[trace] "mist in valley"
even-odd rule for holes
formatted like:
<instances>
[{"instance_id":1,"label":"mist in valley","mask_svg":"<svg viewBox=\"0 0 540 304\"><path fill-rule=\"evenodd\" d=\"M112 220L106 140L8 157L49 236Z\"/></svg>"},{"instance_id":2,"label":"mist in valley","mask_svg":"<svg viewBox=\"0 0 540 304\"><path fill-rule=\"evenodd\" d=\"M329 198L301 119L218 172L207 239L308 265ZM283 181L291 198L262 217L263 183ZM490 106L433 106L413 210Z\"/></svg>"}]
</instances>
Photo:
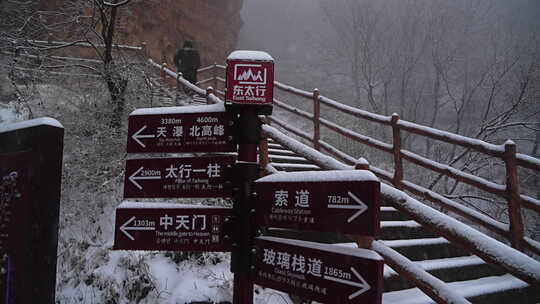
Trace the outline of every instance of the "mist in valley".
<instances>
[{"instance_id":1,"label":"mist in valley","mask_svg":"<svg viewBox=\"0 0 540 304\"><path fill-rule=\"evenodd\" d=\"M372 1L368 0L273 0L245 0L242 15L244 22L237 48L268 51L274 58L276 67L275 79L307 91L318 88L323 95L358 108L387 116L397 113L404 120L500 145L510 138L517 143L518 152L538 157L540 153L540 2L532 0L505 1L481 0L436 1L426 0L405 1L391 0ZM439 162L452 165L465 171L504 182L504 163L482 159L479 155L442 143L404 132L403 144L404 148ZM323 128L321 138L354 157L363 157L383 168L392 166L392 160L376 150L352 143ZM388 143L392 143L390 130L352 118L323 107L320 115L358 132L378 138ZM312 113L312 102L275 89L276 98ZM440 182L435 188L447 195L470 192L457 182ZM522 169L525 193L537 195L538 176ZM425 175L408 165L412 173L406 178L433 188L433 175ZM291 116L287 122L311 133L312 122ZM474 200L469 202L478 206L486 203Z\"/></svg>"},{"instance_id":2,"label":"mist in valley","mask_svg":"<svg viewBox=\"0 0 540 304\"><path fill-rule=\"evenodd\" d=\"M540 2L530 0L508 1L479 0L443 1L407 1L385 0L381 1L319 0L274 1L246 0L241 14L244 21L237 48L268 51L275 59L277 80L308 90L318 87L322 94L362 109L386 115L397 113L404 119L456 133L493 141L500 141L510 137L527 147L523 153L538 155L540 59ZM515 121L523 124L510 127Z\"/></svg>"}]
</instances>

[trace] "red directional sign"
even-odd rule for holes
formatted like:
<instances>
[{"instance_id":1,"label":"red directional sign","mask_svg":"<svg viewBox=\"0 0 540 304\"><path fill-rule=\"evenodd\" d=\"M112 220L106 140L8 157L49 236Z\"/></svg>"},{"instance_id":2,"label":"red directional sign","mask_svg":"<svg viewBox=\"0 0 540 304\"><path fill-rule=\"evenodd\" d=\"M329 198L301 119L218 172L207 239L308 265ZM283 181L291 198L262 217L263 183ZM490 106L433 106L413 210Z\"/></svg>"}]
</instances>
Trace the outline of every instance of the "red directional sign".
<instances>
[{"instance_id":1,"label":"red directional sign","mask_svg":"<svg viewBox=\"0 0 540 304\"><path fill-rule=\"evenodd\" d=\"M163 203L147 203L125 202L116 208L116 216L114 249L129 250L157 250L180 251L230 251L232 245L226 239L224 225L226 218L232 216L232 208L211 207L196 205L187 205Z\"/></svg>"},{"instance_id":2,"label":"red directional sign","mask_svg":"<svg viewBox=\"0 0 540 304\"><path fill-rule=\"evenodd\" d=\"M297 295L320 302L337 304L354 303L367 303L374 304L381 303L383 275L383 260L378 254L371 250L347 247L271 237L259 237L255 239L256 251L254 280L257 284Z\"/></svg>"},{"instance_id":3,"label":"red directional sign","mask_svg":"<svg viewBox=\"0 0 540 304\"><path fill-rule=\"evenodd\" d=\"M236 150L236 146L233 141L232 132L233 121L231 114L224 110L218 111L220 107L212 106L201 106L139 109L133 112L129 117L127 153L173 152L232 152Z\"/></svg>"},{"instance_id":4,"label":"red directional sign","mask_svg":"<svg viewBox=\"0 0 540 304\"><path fill-rule=\"evenodd\" d=\"M273 59L269 54L259 51L235 51L228 56L227 61L226 77L227 87L225 98L227 102L231 102L235 104L257 105L272 104L273 100L273 83L274 79L273 72Z\"/></svg>"},{"instance_id":5,"label":"red directional sign","mask_svg":"<svg viewBox=\"0 0 540 304\"><path fill-rule=\"evenodd\" d=\"M230 155L221 155L219 156L206 157L143 159L138 159L126 160L126 166L124 188L124 198L153 198L198 197L231 197L231 190L227 183L230 178L230 169L234 161L234 157Z\"/></svg>"},{"instance_id":6,"label":"red directional sign","mask_svg":"<svg viewBox=\"0 0 540 304\"><path fill-rule=\"evenodd\" d=\"M255 189L258 197L256 206L258 222L263 226L272 227L334 232L349 234L374 236L378 234L380 229L380 184L377 178L371 172L363 170L337 171L326 171L292 172L275 174L259 179L255 182Z\"/></svg>"}]
</instances>

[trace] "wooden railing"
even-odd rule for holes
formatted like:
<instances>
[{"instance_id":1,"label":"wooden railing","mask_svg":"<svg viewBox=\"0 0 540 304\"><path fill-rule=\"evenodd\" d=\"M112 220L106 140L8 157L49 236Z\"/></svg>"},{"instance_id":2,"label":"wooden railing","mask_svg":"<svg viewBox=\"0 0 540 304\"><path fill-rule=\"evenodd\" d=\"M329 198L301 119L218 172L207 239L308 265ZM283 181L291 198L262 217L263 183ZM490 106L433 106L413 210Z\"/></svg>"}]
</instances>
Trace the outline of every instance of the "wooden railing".
<instances>
[{"instance_id":1,"label":"wooden railing","mask_svg":"<svg viewBox=\"0 0 540 304\"><path fill-rule=\"evenodd\" d=\"M524 236L524 225L522 215L522 207L540 213L540 200L521 193L518 171L520 167L532 170L540 175L540 160L524 154L516 153L516 144L509 140L502 145L498 145L436 129L400 119L399 115L383 116L349 106L321 95L318 89L309 92L275 81L275 88L283 92L312 101L313 111L309 112L297 108L274 98L274 106L312 121L314 131L310 134L270 115L268 121L310 142L317 151L324 151L349 164L354 164L358 157L349 155L327 142L320 139L321 125L346 138L371 147L390 155L393 160L393 173L370 165L370 170L397 188L422 197L454 213L467 219L489 231L504 238L515 248L521 251L528 250L540 256L540 243ZM438 140L499 159L505 164L506 184L499 184L444 164L439 163L402 148L403 131L427 137L432 140ZM429 189L404 179L404 160L446 177L452 178L460 182L503 198L507 201L507 209L509 216L509 224L503 223L485 214L472 209ZM390 130L392 143L387 143L369 136L358 133L337 123L321 117L320 110L321 104L358 119L360 124L364 121L372 122ZM225 81L217 75L222 75L225 67L214 64L199 71L203 73L211 73L211 75L199 84L212 83L216 87ZM217 90L217 95L223 95L223 91Z\"/></svg>"},{"instance_id":2,"label":"wooden railing","mask_svg":"<svg viewBox=\"0 0 540 304\"><path fill-rule=\"evenodd\" d=\"M518 167L524 167L540 173L540 160L526 155L516 153L516 146L511 140L502 145L496 145L423 126L400 119L398 115L383 116L348 106L321 95L317 89L308 92L276 81L275 86L278 90L311 100L313 104L313 113L307 112L275 99L275 106L310 120L313 124L313 133L309 134L274 117L266 117L265 121L273 123L311 143L313 149L303 146L298 142L268 125L263 128L263 136L270 137L325 169L343 170L354 169L368 169L395 187L423 197L455 213L464 217L509 241L513 247L520 250L527 249L540 255L540 243L525 237L521 212L522 206L540 213L540 201L536 199L520 193ZM531 284L540 284L540 263L506 246L492 246L496 241L475 230L467 229L467 226L443 214L433 214L422 210L420 202L403 197L399 198L392 197L392 188L382 184L383 196L390 200L401 210L407 212L422 224L429 225L452 242L466 248L488 262L502 267L515 276ZM401 147L402 130L474 150L503 160L506 168L506 185L500 185L443 164L438 163L404 149ZM450 177L477 188L507 199L510 224L504 224L486 215L473 210L429 189L422 187L404 179L403 159L442 175ZM386 263L402 276L410 280L437 303L470 303L462 296L448 288L447 284L439 280L382 242L376 241L370 247L382 255ZM358 166L358 159L345 153L321 139L321 125L344 137L392 155L394 169L393 173L365 163ZM222 102L216 95L224 96L224 80L221 76L225 67L216 64L200 69L199 73L207 76L198 82L199 86L210 83L214 86L202 89L190 83L168 68L165 63L159 64L148 58L150 65L160 69L163 80L179 89L183 86L187 86L199 94L205 96L208 104ZM390 144L343 127L336 123L321 117L320 108L321 104L364 121L371 121L392 130L392 143ZM268 143L265 138L260 145L260 163L271 173L277 171L268 164ZM147 56L144 44L139 48L127 48L141 52L143 56ZM321 149L343 161L343 163L321 153ZM445 223L442 227L436 223Z\"/></svg>"},{"instance_id":3,"label":"wooden railing","mask_svg":"<svg viewBox=\"0 0 540 304\"><path fill-rule=\"evenodd\" d=\"M310 93L276 82L276 88L313 100L314 113L309 113L274 99L274 104L280 108L312 120L314 125L314 132L310 135L273 117L261 118L269 124L263 127L263 138L259 149L261 166L269 173L277 172L268 162L268 136L323 168L337 170L368 169L398 188L427 197L454 212L463 215L478 224L511 240L514 246L524 243L526 248L538 253L540 246L534 241L523 237L523 229L514 234L509 226L459 204L436 193L403 179L403 159L414 161L424 164L426 168L450 177L466 179L471 185L482 186L508 199L510 210L516 202L518 210L524 201L523 205L537 211L540 205L537 200L519 194L519 187L516 170L519 165L538 171L540 161L527 156L515 153L515 144L508 142L504 145L498 146L425 127L404 121L400 121L397 115L387 117L371 113L338 103L323 96L316 90ZM407 199L407 195L394 197L392 188L382 184L383 197L393 202L396 208L408 213L417 221L432 228L453 243L466 248L489 263L502 267L515 276L535 286L540 284L540 263L522 253L510 248L454 219L440 213L435 214L422 209L423 204L413 199ZM411 152L401 149L401 130L418 133L429 137L473 148L490 155L504 159L507 166L507 173L510 177L509 186L498 185L442 164L435 163ZM437 303L470 303L467 299L407 258L380 241L374 241L370 248L383 256L386 264L390 265L397 273L412 282L427 295ZM358 160L350 156L320 139L320 124L346 137L393 155L395 169L393 174ZM391 127L393 132L393 144L388 144L345 128L320 117L320 103L324 103L336 109L362 119L371 121ZM225 66L215 65L200 69L199 74L211 73L210 77L204 78L197 85L211 83L217 88L225 82L220 76ZM157 64L150 60L153 65L161 69L165 81L167 77L175 79L177 88L182 85L193 86L178 74L168 69L165 64ZM197 93L206 95L208 103L223 102L213 94L224 96L224 91L209 86L206 90L192 86ZM269 126L270 121L311 142L314 148L307 147L290 137ZM355 166L350 166L320 152L321 148L345 162ZM516 223L523 227L520 218Z\"/></svg>"}]
</instances>

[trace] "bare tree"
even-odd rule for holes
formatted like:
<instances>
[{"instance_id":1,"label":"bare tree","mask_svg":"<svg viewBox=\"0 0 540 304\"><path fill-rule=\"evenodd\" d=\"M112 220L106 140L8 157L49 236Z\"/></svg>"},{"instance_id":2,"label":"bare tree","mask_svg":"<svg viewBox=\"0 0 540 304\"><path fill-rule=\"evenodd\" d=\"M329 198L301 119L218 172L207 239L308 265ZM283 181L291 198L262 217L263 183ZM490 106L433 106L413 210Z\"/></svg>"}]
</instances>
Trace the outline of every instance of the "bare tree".
<instances>
[{"instance_id":1,"label":"bare tree","mask_svg":"<svg viewBox=\"0 0 540 304\"><path fill-rule=\"evenodd\" d=\"M131 64L117 52L115 56L114 48L120 11L125 10L133 0L69 0L63 1L58 5L54 3L14 0L6 0L0 4L3 10L2 17L6 16L1 25L1 49L16 56L23 55L36 60L17 61L20 67L23 63L30 66L26 67L42 71L65 71L73 68L86 70L95 75L101 76L109 91L112 113L110 122L112 126L119 128L125 105L124 98L130 75ZM90 46L97 61L82 61L75 63L45 61L53 55L81 44ZM42 40L61 40L61 42L51 44ZM18 13L22 5L25 9L22 14Z\"/></svg>"}]
</instances>

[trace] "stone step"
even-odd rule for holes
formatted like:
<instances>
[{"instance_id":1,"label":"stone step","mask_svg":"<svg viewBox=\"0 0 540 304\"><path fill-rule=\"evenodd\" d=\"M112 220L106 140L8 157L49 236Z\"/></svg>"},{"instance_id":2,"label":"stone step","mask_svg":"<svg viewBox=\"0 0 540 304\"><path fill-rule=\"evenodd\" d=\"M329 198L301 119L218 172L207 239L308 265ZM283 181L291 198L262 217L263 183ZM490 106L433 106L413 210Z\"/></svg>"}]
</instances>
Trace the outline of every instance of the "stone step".
<instances>
[{"instance_id":1,"label":"stone step","mask_svg":"<svg viewBox=\"0 0 540 304\"><path fill-rule=\"evenodd\" d=\"M270 148L268 149L269 155L270 157L276 155L294 156L298 156L297 154L292 151L283 149Z\"/></svg>"},{"instance_id":2,"label":"stone step","mask_svg":"<svg viewBox=\"0 0 540 304\"><path fill-rule=\"evenodd\" d=\"M309 231L305 230L301 230L278 228L268 228L265 233L266 236L271 236L276 237L297 239L299 240L315 242L330 244L341 243L349 243L353 241L345 236L346 235L331 232Z\"/></svg>"},{"instance_id":3,"label":"stone step","mask_svg":"<svg viewBox=\"0 0 540 304\"><path fill-rule=\"evenodd\" d=\"M269 150L270 148L274 149L287 150L287 149L280 145L280 144L269 141L268 144Z\"/></svg>"},{"instance_id":4,"label":"stone step","mask_svg":"<svg viewBox=\"0 0 540 304\"><path fill-rule=\"evenodd\" d=\"M426 229L420 224L412 220L408 220L406 221L381 221L381 233L378 238L382 240L414 239L431 238L440 236L431 231Z\"/></svg>"},{"instance_id":5,"label":"stone step","mask_svg":"<svg viewBox=\"0 0 540 304\"><path fill-rule=\"evenodd\" d=\"M282 155L271 155L269 158L271 163L294 163L307 164L311 164L311 162L303 157L294 156Z\"/></svg>"},{"instance_id":6,"label":"stone step","mask_svg":"<svg viewBox=\"0 0 540 304\"><path fill-rule=\"evenodd\" d=\"M473 296L468 298L472 303L487 304L506 304L510 303L531 304L536 304L540 303L540 288L531 286L526 287L501 290L485 294Z\"/></svg>"},{"instance_id":7,"label":"stone step","mask_svg":"<svg viewBox=\"0 0 540 304\"><path fill-rule=\"evenodd\" d=\"M380 209L381 221L403 221L411 219L405 214L399 211L393 207L385 206L381 206Z\"/></svg>"},{"instance_id":8,"label":"stone step","mask_svg":"<svg viewBox=\"0 0 540 304\"><path fill-rule=\"evenodd\" d=\"M322 170L321 168L315 165L309 164L301 164L281 163L277 163L271 162L273 163L269 163L278 170L283 171L289 171L287 172L294 171L301 171L318 170Z\"/></svg>"},{"instance_id":9,"label":"stone step","mask_svg":"<svg viewBox=\"0 0 540 304\"><path fill-rule=\"evenodd\" d=\"M468 252L460 248L451 245L449 241L441 237L439 238L406 239L404 240L392 240L382 241L387 245L413 261L446 258L470 255Z\"/></svg>"},{"instance_id":10,"label":"stone step","mask_svg":"<svg viewBox=\"0 0 540 304\"><path fill-rule=\"evenodd\" d=\"M505 275L485 277L477 279L452 282L447 282L450 289L463 296L472 303L479 304L507 304L512 303L526 304L539 303L540 299L540 288L530 286L526 283L508 274ZM423 304L434 303L430 298L417 288L410 288L397 291L387 292L383 293L383 303L402 304Z\"/></svg>"},{"instance_id":11,"label":"stone step","mask_svg":"<svg viewBox=\"0 0 540 304\"><path fill-rule=\"evenodd\" d=\"M461 281L477 279L488 276L493 276L502 275L505 273L503 269L488 264L477 256L464 256L462 257L446 258L413 262L418 266L431 274L444 281ZM384 291L386 292L404 289L414 288L414 283L407 279L399 275L389 267L385 265L384 274Z\"/></svg>"}]
</instances>

